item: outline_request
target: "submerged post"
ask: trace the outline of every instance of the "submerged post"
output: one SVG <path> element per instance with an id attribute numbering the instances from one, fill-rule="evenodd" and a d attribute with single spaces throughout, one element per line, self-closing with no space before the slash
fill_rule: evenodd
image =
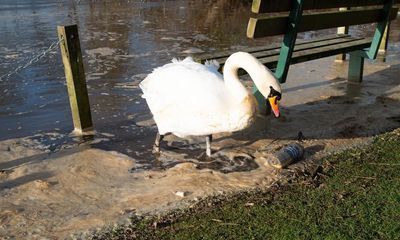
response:
<path id="1" fill-rule="evenodd" d="M 68 92 L 74 127 L 74 132 L 78 134 L 83 134 L 93 130 L 92 120 L 86 83 L 84 71 L 81 51 L 79 38 L 77 25 L 72 25 L 68 26 L 57 26 L 59 40 L 63 40 L 60 45 L 62 58 L 64 66 Z"/>

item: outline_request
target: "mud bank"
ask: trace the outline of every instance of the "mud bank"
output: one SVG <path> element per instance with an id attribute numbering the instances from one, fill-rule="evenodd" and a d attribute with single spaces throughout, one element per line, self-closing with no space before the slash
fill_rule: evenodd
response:
<path id="1" fill-rule="evenodd" d="M 135 168 L 136 160 L 127 156 L 114 152 L 105 151 L 84 146 L 51 154 L 44 152 L 40 153 L 19 147 L 19 155 L 25 154 L 23 158 L 8 158 L 4 153 L 17 151 L 3 148 L 4 144 L 11 145 L 19 139 L 0 143 L 2 157 L 0 163 L 1 172 L 0 185 L 0 235 L 18 239 L 25 238 L 33 239 L 40 238 L 66 238 L 73 235 L 82 237 L 96 229 L 118 223 L 126 223 L 131 215 L 155 214 L 182 207 L 189 206 L 203 197 L 257 187 L 267 187 L 277 181 L 285 171 L 306 172 L 315 170 L 317 159 L 340 146 L 350 146 L 368 142 L 361 138 L 348 140 L 306 141 L 306 160 L 295 164 L 283 172 L 279 172 L 268 166 L 264 165 L 265 159 L 274 149 L 279 147 L 283 142 L 272 144 L 265 140 L 258 140 L 246 149 L 236 150 L 223 150 L 215 155 L 215 159 L 225 156 L 224 160 L 235 161 L 235 157 L 246 156 L 253 159 L 258 168 L 250 171 L 225 173 L 208 169 L 198 169 L 198 165 L 192 162 L 178 164 L 164 171 L 130 171 Z M 175 153 L 166 151 L 161 158 L 178 157 Z M 264 148 L 268 145 L 270 150 Z"/>
<path id="2" fill-rule="evenodd" d="M 67 238 L 72 235 L 82 237 L 100 228 L 117 223 L 125 223 L 131 215 L 155 214 L 187 206 L 203 197 L 254 188 L 265 188 L 285 177 L 290 172 L 308 174 L 314 170 L 320 158 L 332 152 L 366 143 L 376 134 L 400 127 L 400 89 L 397 76 L 399 71 L 398 46 L 386 55 L 386 61 L 366 62 L 364 83 L 347 85 L 346 76 L 347 63 L 336 64 L 329 58 L 293 66 L 289 74 L 289 81 L 283 86 L 284 92 L 281 109 L 282 117 L 278 119 L 271 117 L 260 117 L 254 126 L 240 133 L 215 135 L 213 143 L 214 156 L 210 159 L 204 156 L 204 138 L 180 139 L 169 135 L 162 146 L 164 153 L 158 157 L 150 153 L 156 129 L 149 113 L 135 116 L 130 120 L 136 129 L 127 130 L 132 136 L 121 141 L 118 135 L 100 131 L 92 141 L 64 144 L 65 134 L 50 133 L 0 142 L 0 235 L 16 239 Z M 264 164 L 266 158 L 285 144 L 297 140 L 299 130 L 304 134 L 306 155 L 303 161 L 299 162 L 280 172 Z M 54 142 L 49 145 L 44 142 Z"/>
<path id="3" fill-rule="evenodd" d="M 54 133 L 45 135 L 0 141 L 0 235 L 18 239 L 65 238 L 90 234 L 93 230 L 117 223 L 125 223 L 131 215 L 156 214 L 178 208 L 189 206 L 202 197 L 254 188 L 267 187 L 286 176 L 288 172 L 310 174 L 323 156 L 332 152 L 370 142 L 373 135 L 400 127 L 400 88 L 398 82 L 399 64 L 398 47 L 387 56 L 387 62 L 366 62 L 363 84 L 347 84 L 345 79 L 347 63 L 337 64 L 330 58 L 293 66 L 289 74 L 289 81 L 285 85 L 280 118 L 260 117 L 254 126 L 242 132 L 215 136 L 213 143 L 214 156 L 210 159 L 204 156 L 204 138 L 180 139 L 169 135 L 162 147 L 164 153 L 160 156 L 154 156 L 151 151 L 155 128 L 149 112 L 131 120 L 137 131 L 129 130 L 130 134 L 140 134 L 117 142 L 117 135 L 101 132 L 91 141 L 75 143 L 64 147 L 63 140 L 66 136 Z M 303 132 L 306 151 L 305 159 L 280 172 L 264 165 L 265 158 L 284 145 L 297 139 L 299 131 Z M 43 138 L 62 144 L 45 145 Z"/>

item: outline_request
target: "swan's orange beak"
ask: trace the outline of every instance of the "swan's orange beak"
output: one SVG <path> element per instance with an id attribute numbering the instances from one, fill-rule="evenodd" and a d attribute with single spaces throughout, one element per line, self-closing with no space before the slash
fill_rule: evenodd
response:
<path id="1" fill-rule="evenodd" d="M 277 96 L 272 96 L 274 97 L 269 97 L 268 99 L 271 106 L 271 108 L 275 116 L 275 117 L 279 117 L 280 115 L 278 104 L 278 101 Z"/>

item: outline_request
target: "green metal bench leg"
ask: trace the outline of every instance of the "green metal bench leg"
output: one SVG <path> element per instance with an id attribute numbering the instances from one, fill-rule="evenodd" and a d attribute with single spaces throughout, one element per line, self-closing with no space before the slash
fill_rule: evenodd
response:
<path id="1" fill-rule="evenodd" d="M 351 82 L 358 83 L 362 82 L 363 74 L 364 62 L 364 58 L 359 54 L 355 53 L 351 53 L 350 56 L 349 62 L 348 81 Z"/>
<path id="2" fill-rule="evenodd" d="M 253 94 L 256 99 L 258 103 L 258 107 L 259 113 L 267 115 L 271 114 L 271 107 L 270 105 L 265 98 L 258 90 L 254 85 L 253 90 Z"/>

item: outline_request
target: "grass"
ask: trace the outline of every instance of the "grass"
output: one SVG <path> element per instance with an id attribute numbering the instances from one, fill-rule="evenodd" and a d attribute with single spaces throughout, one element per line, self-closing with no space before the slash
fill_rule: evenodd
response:
<path id="1" fill-rule="evenodd" d="M 133 238 L 144 239 L 400 239 L 400 130 L 377 137 L 371 145 L 362 149 L 351 149 L 325 158 L 321 171 L 313 178 L 299 180 L 292 184 L 272 189 L 266 192 L 248 193 L 230 197 L 215 204 L 204 204 L 180 214 L 149 218 L 136 221 L 129 227 L 116 229 L 94 238 L 115 239 L 129 239 Z M 154 222 L 159 224 L 154 228 Z"/>

